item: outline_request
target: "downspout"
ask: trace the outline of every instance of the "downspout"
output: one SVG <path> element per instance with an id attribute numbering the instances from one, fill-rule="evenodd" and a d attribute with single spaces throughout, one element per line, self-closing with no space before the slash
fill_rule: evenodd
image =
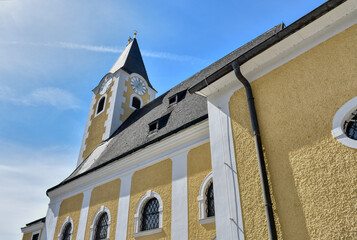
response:
<path id="1" fill-rule="evenodd" d="M 270 193 L 268 182 L 267 174 L 263 151 L 260 134 L 256 112 L 252 90 L 249 82 L 242 74 L 240 70 L 240 66 L 238 64 L 235 60 L 232 64 L 233 69 L 238 80 L 244 85 L 246 92 L 249 109 L 251 121 L 255 142 L 256 151 L 257 155 L 260 174 L 265 208 L 268 228 L 270 240 L 277 240 L 277 236 L 274 218 Z"/>

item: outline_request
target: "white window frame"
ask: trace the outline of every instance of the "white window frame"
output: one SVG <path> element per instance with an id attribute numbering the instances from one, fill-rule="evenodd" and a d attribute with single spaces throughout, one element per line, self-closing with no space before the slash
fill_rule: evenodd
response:
<path id="1" fill-rule="evenodd" d="M 331 131 L 334 138 L 344 145 L 349 147 L 352 148 L 357 149 L 357 140 L 354 140 L 350 138 L 346 135 L 344 130 L 343 127 L 344 122 L 346 121 L 357 108 L 357 96 L 356 96 L 344 104 L 336 113 L 333 119 L 333 127 L 332 131 Z"/>
<path id="2" fill-rule="evenodd" d="M 162 232 L 163 216 L 163 203 L 161 198 L 159 194 L 151 190 L 150 190 L 146 192 L 146 193 L 140 200 L 137 206 L 135 216 L 135 231 L 133 235 L 135 238 L 138 237 L 150 235 Z M 141 220 L 142 216 L 142 211 L 148 201 L 154 198 L 158 199 L 159 205 L 159 226 L 158 228 L 145 231 L 140 231 Z"/>
<path id="3" fill-rule="evenodd" d="M 199 222 L 201 225 L 210 223 L 215 222 L 215 216 L 209 217 L 207 217 L 206 208 L 207 210 L 206 199 L 206 194 L 207 189 L 213 181 L 213 174 L 211 171 L 205 178 L 202 183 L 200 187 L 199 195 L 197 199 L 199 203 Z"/>
<path id="4" fill-rule="evenodd" d="M 107 213 L 108 218 L 108 222 L 107 237 L 106 239 L 109 239 L 110 228 L 111 222 L 111 217 L 110 212 L 108 208 L 102 205 L 96 213 L 92 221 L 92 223 L 90 227 L 90 239 L 93 240 L 94 240 L 96 229 L 98 222 L 99 219 L 103 213 Z"/>
<path id="5" fill-rule="evenodd" d="M 71 225 L 70 239 L 72 239 L 74 226 L 72 218 L 71 218 L 68 216 L 67 216 L 62 225 L 58 235 L 58 240 L 61 240 L 61 236 L 62 236 L 64 229 L 65 231 L 65 227 L 69 222 Z"/>
<path id="6" fill-rule="evenodd" d="M 139 109 L 143 107 L 143 101 L 139 95 L 135 93 L 133 93 L 130 97 L 130 105 L 129 105 L 131 109 L 136 110 L 138 110 L 132 106 L 132 102 L 134 97 L 137 97 L 140 101 L 140 107 Z"/>
<path id="7" fill-rule="evenodd" d="M 101 96 L 97 103 L 96 109 L 95 112 L 95 117 L 96 117 L 105 111 L 105 108 L 107 100 L 107 94 L 105 94 Z M 104 98 L 105 98 L 103 107 L 102 111 L 101 111 L 97 113 L 98 108 L 99 106 L 99 102 Z"/>
<path id="8" fill-rule="evenodd" d="M 36 230 L 38 231 L 33 232 L 31 238 L 31 240 L 33 240 L 33 236 L 36 234 L 39 234 L 39 236 L 38 240 L 42 239 L 40 238 L 41 236 L 41 230 Z"/>

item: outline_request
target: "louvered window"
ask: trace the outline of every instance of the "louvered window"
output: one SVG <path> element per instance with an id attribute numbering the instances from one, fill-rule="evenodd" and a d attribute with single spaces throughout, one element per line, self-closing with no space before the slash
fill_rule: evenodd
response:
<path id="1" fill-rule="evenodd" d="M 103 213 L 100 217 L 97 223 L 95 237 L 94 239 L 96 240 L 100 240 L 105 239 L 107 238 L 108 230 L 108 221 L 109 221 L 107 213 Z"/>
<path id="2" fill-rule="evenodd" d="M 142 215 L 140 231 L 144 231 L 159 228 L 159 203 L 157 199 L 155 198 L 151 198 L 146 204 L 142 211 Z"/>
<path id="3" fill-rule="evenodd" d="M 72 225 L 71 223 L 67 223 L 64 229 L 61 240 L 69 240 L 71 239 L 71 235 Z"/>
<path id="4" fill-rule="evenodd" d="M 214 201 L 214 197 L 213 184 L 212 182 L 208 188 L 207 187 L 206 194 L 206 211 L 207 217 L 210 217 L 215 216 Z"/>

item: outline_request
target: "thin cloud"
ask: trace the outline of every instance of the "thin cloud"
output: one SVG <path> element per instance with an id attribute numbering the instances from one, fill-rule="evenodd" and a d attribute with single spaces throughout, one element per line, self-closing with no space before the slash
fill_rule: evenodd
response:
<path id="1" fill-rule="evenodd" d="M 125 49 L 123 48 L 115 47 L 111 47 L 92 45 L 79 44 L 67 42 L 49 43 L 40 43 L 26 42 L 12 41 L 10 42 L 0 42 L 0 44 L 23 45 L 27 45 L 43 47 L 63 48 L 65 49 L 82 50 L 95 52 L 106 53 L 114 53 L 119 54 Z M 205 63 L 206 61 L 202 59 L 193 56 L 173 54 L 174 53 L 161 52 L 142 50 L 141 52 L 143 56 L 147 57 L 177 61 L 181 62 L 200 63 Z"/>
<path id="2" fill-rule="evenodd" d="M 50 87 L 43 88 L 39 88 L 34 90 L 29 94 L 24 96 L 15 92 L 9 87 L 2 87 L 0 93 L 0 101 L 7 102 L 11 102 L 16 104 L 32 106 L 43 106 L 45 105 L 54 107 L 61 110 L 74 109 L 78 109 L 80 105 L 80 101 L 71 93 L 63 89 Z"/>
<path id="3" fill-rule="evenodd" d="M 3 154 L 0 157 L 0 211 L 3 217 L 0 220 L 0 230 L 2 239 L 21 239 L 22 235 L 20 229 L 27 223 L 45 216 L 48 206 L 49 199 L 46 195 L 46 190 L 58 183 L 68 176 L 74 168 L 73 164 L 76 160 L 77 154 L 77 150 L 67 146 L 56 146 L 52 148 L 31 148 L 18 144 L 10 143 L 6 140 L 0 138 L 0 150 Z M 59 148 L 63 150 L 59 153 Z M 18 163 L 22 159 L 21 164 Z"/>

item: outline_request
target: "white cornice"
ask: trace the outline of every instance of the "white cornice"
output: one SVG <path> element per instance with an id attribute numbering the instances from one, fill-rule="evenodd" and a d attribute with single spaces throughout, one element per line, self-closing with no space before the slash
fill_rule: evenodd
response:
<path id="1" fill-rule="evenodd" d="M 350 0 L 343 3 L 337 7 L 309 24 L 261 53 L 257 55 L 242 65 L 241 68 L 242 74 L 251 82 L 266 74 L 314 47 L 350 27 L 357 23 L 357 7 L 356 0 Z M 197 92 L 197 94 L 208 97 L 224 89 L 229 91 L 236 90 L 242 87 L 236 78 L 233 71 L 232 71 L 203 89 Z"/>
<path id="2" fill-rule="evenodd" d="M 44 223 L 45 222 L 41 222 L 33 224 L 32 225 L 21 228 L 21 230 L 23 234 L 30 233 L 34 232 L 35 231 L 43 229 Z"/>
<path id="3" fill-rule="evenodd" d="M 93 172 L 87 174 L 53 190 L 48 193 L 51 204 L 102 184 L 110 181 L 114 179 L 119 178 L 143 168 L 182 152 L 186 151 L 209 141 L 209 135 L 208 120 L 204 120 L 204 121 L 193 126 L 185 130 L 158 142 L 121 159 L 113 162 Z"/>

